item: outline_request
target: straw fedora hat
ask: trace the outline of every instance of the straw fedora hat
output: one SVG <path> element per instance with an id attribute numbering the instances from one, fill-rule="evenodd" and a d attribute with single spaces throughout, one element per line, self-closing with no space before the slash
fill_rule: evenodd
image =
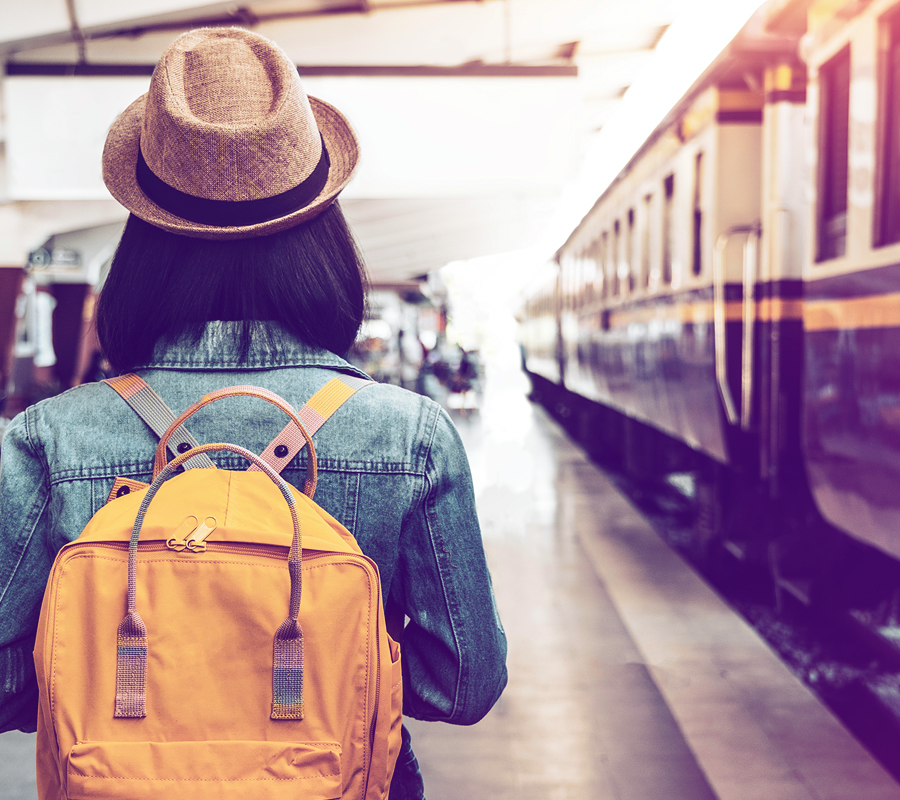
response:
<path id="1" fill-rule="evenodd" d="M 348 182 L 358 161 L 358 141 L 347 120 L 333 106 L 305 94 L 294 65 L 273 41 L 239 28 L 204 28 L 184 33 L 164 52 L 152 75 L 149 92 L 132 103 L 110 128 L 103 154 L 103 178 L 111 194 L 134 215 L 155 226 L 190 237 L 221 239 L 247 238 L 273 233 L 310 219 L 325 209 Z"/>

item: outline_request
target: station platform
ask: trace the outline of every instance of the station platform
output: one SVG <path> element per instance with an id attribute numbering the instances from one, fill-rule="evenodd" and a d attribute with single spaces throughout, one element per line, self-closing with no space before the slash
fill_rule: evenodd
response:
<path id="1" fill-rule="evenodd" d="M 525 377 L 512 369 L 491 372 L 480 408 L 452 412 L 470 456 L 484 538 L 501 616 L 509 638 L 509 686 L 495 708 L 477 725 L 465 728 L 408 720 L 430 800 L 900 800 L 900 786 L 784 666 L 761 639 L 657 535 L 651 527 L 543 411 L 527 402 Z M 33 735 L 0 734 L 0 800 L 34 800 Z"/>
<path id="2" fill-rule="evenodd" d="M 509 685 L 496 707 L 473 729 L 412 721 L 413 744 L 423 771 L 428 800 L 814 800 L 886 800 L 900 797 L 900 787 L 752 630 L 663 540 L 549 417 L 526 400 L 526 380 L 509 371 L 498 384 L 490 379 L 480 414 L 457 418 L 472 464 L 482 529 L 500 612 L 509 640 Z"/>

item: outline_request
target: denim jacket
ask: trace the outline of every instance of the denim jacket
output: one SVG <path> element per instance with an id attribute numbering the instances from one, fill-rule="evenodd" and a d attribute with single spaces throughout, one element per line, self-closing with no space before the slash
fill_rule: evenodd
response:
<path id="1" fill-rule="evenodd" d="M 378 564 L 384 594 L 409 617 L 403 638 L 404 716 L 465 725 L 476 722 L 492 707 L 506 684 L 506 639 L 497 614 L 476 515 L 471 477 L 461 441 L 447 414 L 434 402 L 391 385 L 377 384 L 358 391 L 315 435 L 319 474 L 316 502 L 351 530 L 364 552 Z M 35 728 L 36 689 L 31 652 L 44 587 L 57 550 L 77 537 L 91 516 L 104 504 L 117 475 L 149 482 L 157 438 L 110 387 L 95 383 L 83 385 L 30 407 L 10 423 L 0 451 L 0 730 Z M 228 323 L 209 323 L 199 344 L 183 342 L 158 347 L 150 364 L 138 371 L 177 414 L 211 390 L 240 383 L 270 389 L 298 408 L 336 373 L 364 374 L 331 352 L 307 346 L 275 328 L 277 346 L 255 342 L 243 362 L 227 333 Z M 223 398 L 195 414 L 187 424 L 199 442 L 228 441 L 260 453 L 286 422 L 282 411 L 255 398 Z M 423 797 L 407 734 L 391 797 Z M 306 460 L 305 449 L 282 473 L 294 486 L 302 485 Z M 243 470 L 247 464 L 233 453 L 212 453 L 217 466 Z M 408 788 L 400 789 L 405 769 L 410 771 Z"/>

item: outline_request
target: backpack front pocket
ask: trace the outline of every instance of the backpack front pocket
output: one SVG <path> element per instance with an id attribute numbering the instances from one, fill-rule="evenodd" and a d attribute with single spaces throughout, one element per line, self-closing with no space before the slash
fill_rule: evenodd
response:
<path id="1" fill-rule="evenodd" d="M 78 742 L 69 753 L 67 775 L 67 797 L 73 800 L 150 800 L 154 798 L 177 798 L 181 800 L 235 800 L 251 797 L 255 800 L 277 800 L 301 797 L 311 800 L 333 800 L 342 796 L 340 746 L 335 743 L 307 743 L 252 741 L 193 741 L 189 742 Z"/>

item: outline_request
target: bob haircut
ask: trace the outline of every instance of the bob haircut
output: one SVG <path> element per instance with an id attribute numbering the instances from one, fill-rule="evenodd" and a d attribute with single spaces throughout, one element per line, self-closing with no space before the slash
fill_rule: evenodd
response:
<path id="1" fill-rule="evenodd" d="M 97 329 L 102 350 L 113 369 L 120 374 L 150 363 L 157 344 L 174 342 L 185 336 L 198 343 L 207 322 L 217 320 L 240 321 L 232 330 L 242 361 L 248 356 L 251 339 L 264 338 L 271 347 L 278 348 L 278 337 L 265 322 L 278 322 L 285 331 L 309 345 L 323 348 L 343 356 L 354 342 L 366 312 L 367 281 L 364 263 L 337 202 L 308 222 L 265 236 L 234 240 L 216 240 L 187 237 L 160 229 L 133 215 L 129 216 L 98 302 Z"/>

